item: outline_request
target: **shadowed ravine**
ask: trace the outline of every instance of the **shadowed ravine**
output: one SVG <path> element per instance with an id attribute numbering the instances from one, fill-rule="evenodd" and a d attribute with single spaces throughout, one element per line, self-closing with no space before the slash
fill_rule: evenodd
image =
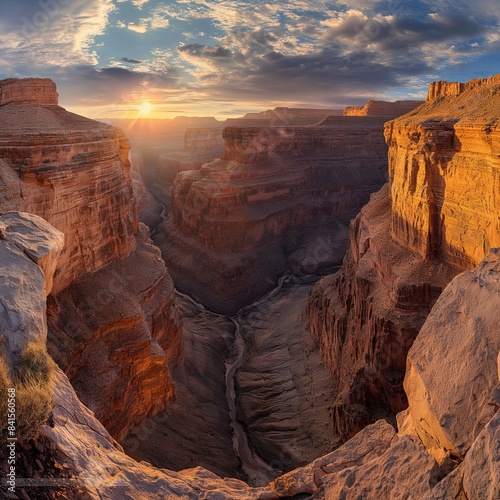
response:
<path id="1" fill-rule="evenodd" d="M 182 319 L 184 342 L 184 361 L 181 366 L 171 368 L 177 391 L 177 400 L 168 412 L 150 419 L 131 431 L 123 443 L 125 450 L 136 459 L 146 460 L 159 467 L 180 469 L 201 465 L 221 475 L 243 478 L 253 485 L 264 485 L 281 473 L 313 459 L 319 451 L 327 452 L 335 447 L 335 441 L 326 428 L 330 417 L 329 398 L 312 394 L 318 387 L 327 386 L 328 375 L 319 358 L 319 352 L 305 324 L 301 335 L 293 328 L 276 329 L 275 341 L 283 346 L 283 352 L 265 343 L 257 348 L 251 337 L 275 326 L 265 324 L 272 316 L 285 326 L 289 318 L 295 322 L 294 310 L 305 312 L 307 297 L 311 285 L 287 272 L 272 291 L 231 317 L 213 313 L 184 293 L 176 292 Z M 312 349 L 317 357 L 313 363 L 309 379 L 317 381 L 315 388 L 303 375 L 309 371 L 308 363 Z M 261 411 L 254 415 L 252 400 L 268 399 L 271 406 L 262 405 Z M 265 395 L 270 381 L 273 385 L 273 390 L 282 395 L 277 397 Z M 252 368 L 256 363 L 263 376 L 255 378 Z M 283 422 L 284 429 L 274 429 L 274 422 Z M 291 355 L 284 360 L 275 357 L 290 351 Z M 301 373 L 300 378 L 292 376 L 297 366 Z M 308 427 L 318 422 L 316 433 Z M 259 456 L 262 443 L 266 458 Z M 265 432 L 266 427 L 270 428 L 268 441 Z M 310 402 L 321 398 L 319 405 Z M 308 346 L 306 350 L 302 348 L 304 341 Z M 280 397 L 288 400 L 283 405 Z M 246 404 L 241 405 L 243 395 Z"/>

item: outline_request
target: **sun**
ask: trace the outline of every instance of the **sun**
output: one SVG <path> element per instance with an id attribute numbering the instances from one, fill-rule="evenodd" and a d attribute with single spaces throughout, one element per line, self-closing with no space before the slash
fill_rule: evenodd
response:
<path id="1" fill-rule="evenodd" d="M 153 108 L 152 104 L 149 101 L 145 100 L 139 107 L 139 112 L 141 116 L 148 116 L 151 112 Z"/>

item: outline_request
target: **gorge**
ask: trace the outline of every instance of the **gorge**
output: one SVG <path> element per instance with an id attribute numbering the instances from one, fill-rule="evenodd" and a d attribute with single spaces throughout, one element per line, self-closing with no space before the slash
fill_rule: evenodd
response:
<path id="1" fill-rule="evenodd" d="M 55 363 L 50 381 L 54 407 L 33 445 L 37 461 L 63 464 L 50 498 L 214 499 L 343 498 L 493 499 L 500 497 L 500 217 L 500 76 L 465 83 L 432 83 L 426 102 L 378 103 L 311 121 L 311 110 L 301 110 L 285 125 L 232 125 L 223 129 L 224 148 L 220 158 L 174 176 L 171 199 L 165 189 L 152 190 L 139 154 L 129 155 L 129 143 L 122 130 L 72 114 L 58 106 L 56 84 L 44 78 L 0 81 L 0 316 L 2 352 L 13 371 L 29 342 L 44 347 Z M 28 498 L 37 498 L 37 487 L 21 486 Z M 273 120 L 268 112 L 249 118 Z"/>

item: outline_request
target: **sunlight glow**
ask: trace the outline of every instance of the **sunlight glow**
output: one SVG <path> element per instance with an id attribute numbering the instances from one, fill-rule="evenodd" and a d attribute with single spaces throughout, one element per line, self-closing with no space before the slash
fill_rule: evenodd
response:
<path id="1" fill-rule="evenodd" d="M 139 107 L 139 112 L 141 116 L 148 116 L 151 112 L 153 109 L 153 108 L 152 104 L 148 101 L 146 99 Z"/>

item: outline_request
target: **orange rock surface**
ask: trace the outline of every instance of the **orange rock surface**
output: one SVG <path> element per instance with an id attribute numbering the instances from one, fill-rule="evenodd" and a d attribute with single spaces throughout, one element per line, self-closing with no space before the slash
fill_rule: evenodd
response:
<path id="1" fill-rule="evenodd" d="M 55 84 L 49 80 L 28 79 L 0 81 L 4 103 L 0 108 L 0 214 L 15 209 L 39 215 L 64 234 L 66 243 L 57 261 L 50 298 L 49 349 L 56 361 L 69 375 L 83 398 L 108 425 L 115 436 L 120 437 L 133 425 L 165 407 L 173 391 L 166 363 L 180 357 L 180 334 L 174 319 L 173 284 L 156 247 L 152 246 L 145 228 L 140 233 L 130 174 L 129 142 L 119 129 L 70 113 L 58 106 Z"/>
<path id="2" fill-rule="evenodd" d="M 383 120 L 378 118 L 331 117 L 320 126 L 279 128 L 228 128 L 224 129 L 225 147 L 223 158 L 205 165 L 199 170 L 179 173 L 173 186 L 171 218 L 162 226 L 162 234 L 154 239 L 160 246 L 176 284 L 216 311 L 233 313 L 270 289 L 279 275 L 290 266 L 300 272 L 320 272 L 323 265 L 340 263 L 345 249 L 348 222 L 368 198 L 369 194 L 379 188 L 385 180 L 386 148 L 381 131 Z"/>
<path id="3" fill-rule="evenodd" d="M 389 149 L 389 190 L 384 189 L 374 197 L 352 224 L 349 250 L 340 273 L 323 279 L 312 294 L 309 307 L 311 328 L 320 342 L 323 354 L 336 380 L 338 394 L 334 406 L 334 426 L 341 435 L 347 438 L 378 416 L 403 409 L 407 403 L 402 388 L 406 354 L 440 293 L 458 271 L 474 267 L 493 246 L 500 246 L 500 185 L 499 136 L 500 82 L 497 78 L 463 84 L 463 93 L 429 101 L 414 111 L 385 125 Z M 447 93 L 445 84 L 441 84 L 442 92 Z"/>
<path id="4" fill-rule="evenodd" d="M 394 118 L 405 114 L 412 111 L 423 103 L 423 101 L 412 100 L 408 100 L 391 102 L 370 100 L 363 106 L 350 106 L 344 109 L 343 114 L 345 116 L 377 116 L 389 118 Z"/>

